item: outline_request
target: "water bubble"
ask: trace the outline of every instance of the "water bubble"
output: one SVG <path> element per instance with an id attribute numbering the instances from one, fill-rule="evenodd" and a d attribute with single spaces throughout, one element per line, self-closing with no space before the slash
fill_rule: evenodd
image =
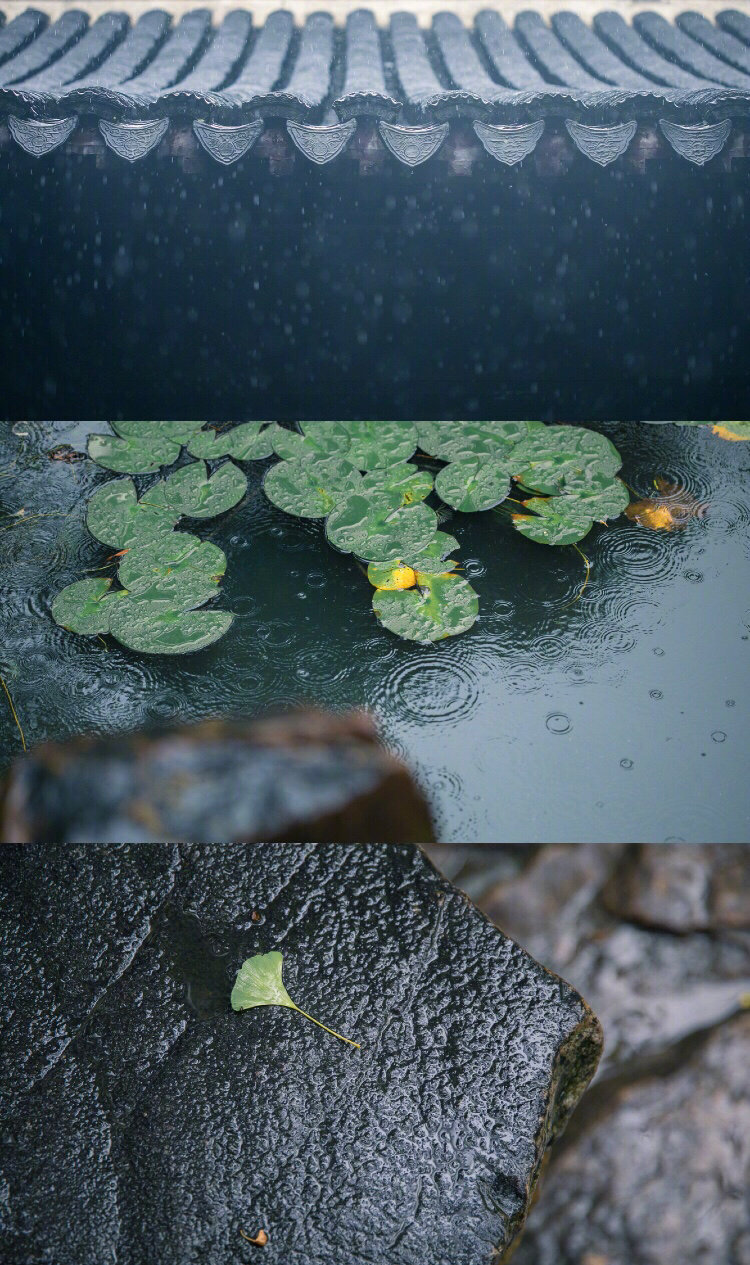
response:
<path id="1" fill-rule="evenodd" d="M 711 737 L 713 741 L 717 743 L 721 743 L 725 741 L 727 735 L 723 731 L 717 730 L 712 732 Z"/>
<path id="2" fill-rule="evenodd" d="M 663 692 L 657 689 L 650 690 L 650 697 L 655 700 L 659 700 L 663 698 Z"/>
<path id="3" fill-rule="evenodd" d="M 553 733 L 562 735 L 570 732 L 572 725 L 570 719 L 566 714 L 558 712 L 554 712 L 547 715 L 545 723 L 548 730 Z"/>
<path id="4" fill-rule="evenodd" d="M 633 761 L 628 758 L 623 758 L 620 762 L 620 767 L 626 770 L 629 770 L 633 768 Z"/>
<path id="5" fill-rule="evenodd" d="M 655 647 L 653 651 L 654 655 L 659 656 L 659 657 L 664 656 L 665 652 L 663 648 L 659 647 Z"/>

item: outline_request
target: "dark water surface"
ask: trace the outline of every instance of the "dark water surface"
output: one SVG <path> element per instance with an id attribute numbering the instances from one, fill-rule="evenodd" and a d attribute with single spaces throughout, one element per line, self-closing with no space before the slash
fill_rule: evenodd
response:
<path id="1" fill-rule="evenodd" d="M 46 452 L 58 443 L 82 447 L 87 433 L 107 425 L 82 422 L 27 422 L 4 425 L 0 439 L 0 510 L 6 516 L 24 507 L 29 522 L 0 517 L 0 669 L 11 690 L 29 744 L 77 733 L 106 733 L 221 714 L 252 714 L 307 700 L 337 709 L 365 705 L 378 715 L 389 748 L 409 761 L 434 805 L 440 836 L 447 841 L 684 840 L 746 841 L 750 832 L 750 742 L 750 445 L 727 443 L 700 429 L 636 424 L 602 424 L 624 456 L 623 477 L 644 496 L 657 476 L 681 485 L 708 510 L 673 532 L 653 531 L 623 520 L 594 530 L 582 545 L 592 564 L 590 584 L 578 602 L 584 567 L 575 549 L 550 549 L 522 539 L 498 514 L 451 516 L 444 524 L 461 542 L 460 559 L 481 597 L 480 620 L 467 635 L 428 647 L 401 642 L 378 626 L 370 609 L 371 589 L 353 561 L 326 546 L 319 524 L 290 519 L 267 503 L 259 486 L 266 462 L 249 464 L 250 495 L 234 512 L 195 530 L 227 551 L 229 564 L 220 605 L 239 616 L 228 636 L 214 647 L 184 660 L 154 659 L 64 632 L 50 618 L 50 603 L 59 590 L 103 562 L 109 551 L 90 537 L 83 523 L 88 494 L 107 475 L 87 461 L 69 465 L 48 460 Z M 21 745 L 4 697 L 0 701 L 0 767 L 6 767 Z M 35 512 L 57 515 L 32 521 Z"/>

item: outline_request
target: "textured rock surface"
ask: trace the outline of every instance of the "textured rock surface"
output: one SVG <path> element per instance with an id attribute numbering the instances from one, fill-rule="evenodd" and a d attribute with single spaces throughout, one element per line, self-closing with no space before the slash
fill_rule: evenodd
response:
<path id="1" fill-rule="evenodd" d="M 434 837 L 429 810 L 407 767 L 380 748 L 374 724 L 363 712 L 340 715 L 303 709 L 271 720 L 240 723 L 213 721 L 158 733 L 139 733 L 44 744 L 12 768 L 0 804 L 0 839 L 9 842 L 131 842 L 191 840 L 337 842 L 428 842 Z"/>
<path id="2" fill-rule="evenodd" d="M 598 1078 L 550 1161 L 514 1265 L 746 1265 L 750 1262 L 750 1016 L 740 1012 L 750 999 L 750 951 L 747 848 L 740 846 L 573 846 L 521 850 L 434 849 L 435 858 L 508 931 L 546 964 L 582 989 L 602 1017 L 607 1051 Z"/>
<path id="3" fill-rule="evenodd" d="M 2 962 L 3 1104 L 0 1254 L 4 1262 L 115 1265 L 243 1262 L 258 1253 L 239 1234 L 269 1233 L 263 1261 L 294 1264 L 484 1265 L 508 1247 L 521 1226 L 547 1143 L 559 1132 L 594 1068 L 601 1043 L 598 1024 L 579 996 L 495 929 L 414 848 L 262 845 L 11 849 L 0 854 L 5 933 Z M 227 1006 L 231 982 L 244 956 L 273 948 L 284 952 L 286 986 L 299 1005 L 363 1044 L 358 1053 L 287 1010 L 265 1009 L 235 1016 Z"/>

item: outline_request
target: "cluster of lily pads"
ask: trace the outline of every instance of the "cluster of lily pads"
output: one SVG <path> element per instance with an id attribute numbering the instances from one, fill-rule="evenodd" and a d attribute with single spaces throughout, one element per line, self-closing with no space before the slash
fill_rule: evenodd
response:
<path id="1" fill-rule="evenodd" d="M 275 422 L 249 422 L 218 430 L 200 422 L 115 422 L 113 435 L 90 435 L 87 453 L 97 464 L 122 475 L 153 475 L 178 462 L 184 445 L 193 460 L 139 494 L 129 476 L 100 486 L 91 499 L 87 520 L 90 532 L 119 555 L 118 590 L 109 578 L 86 579 L 70 586 L 54 601 L 53 614 L 60 625 L 84 635 L 111 635 L 135 651 L 181 654 L 209 645 L 229 630 L 232 614 L 202 608 L 216 595 L 227 558 L 216 546 L 175 529 L 181 518 L 207 519 L 234 507 L 246 493 L 246 477 L 235 463 L 278 457 L 265 473 L 263 488 L 270 502 L 296 517 L 324 520 L 328 543 L 362 562 L 374 590 L 372 608 L 383 626 L 403 638 L 427 643 L 466 631 L 478 617 L 478 594 L 457 572 L 457 539 L 439 529 L 438 513 L 426 500 L 432 493 L 461 514 L 499 507 L 514 491 L 521 510 L 509 516 L 515 529 L 532 540 L 549 545 L 576 544 L 596 522 L 616 517 L 628 506 L 628 491 L 617 475 L 622 459 L 607 437 L 584 428 L 529 422 L 487 422 L 313 421 L 293 429 Z"/>
<path id="2" fill-rule="evenodd" d="M 215 544 L 175 529 L 182 518 L 205 520 L 226 512 L 241 501 L 247 490 L 247 477 L 232 461 L 224 462 L 212 474 L 202 459 L 180 467 L 139 496 L 133 478 L 125 477 L 102 484 L 91 497 L 87 514 L 87 528 L 97 540 L 116 551 L 118 589 L 110 577 L 91 577 L 68 586 L 56 597 L 51 611 L 58 624 L 80 635 L 101 636 L 109 634 L 126 646 L 141 653 L 184 654 L 204 648 L 226 634 L 234 619 L 229 612 L 201 609 L 216 596 L 227 567 L 226 555 Z M 98 463 L 115 472 L 154 473 L 178 460 L 184 443 L 198 447 L 213 436 L 199 433 L 204 422 L 114 422 L 115 436 L 91 435 L 88 453 Z"/>

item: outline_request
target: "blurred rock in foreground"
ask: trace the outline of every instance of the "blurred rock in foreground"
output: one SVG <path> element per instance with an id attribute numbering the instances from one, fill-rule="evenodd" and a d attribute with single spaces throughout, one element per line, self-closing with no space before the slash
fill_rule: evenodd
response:
<path id="1" fill-rule="evenodd" d="M 434 860 L 475 898 L 490 918 L 540 960 L 580 989 L 602 1018 L 606 1052 L 595 1082 L 551 1160 L 513 1265 L 750 1265 L 750 1015 L 744 1012 L 750 1004 L 750 850 L 741 845 L 558 845 L 523 850 L 434 848 Z"/>
<path id="2" fill-rule="evenodd" d="M 253 722 L 209 721 L 193 726 L 159 732 L 76 739 L 42 745 L 12 767 L 0 805 L 0 841 L 42 843 L 180 841 L 428 842 L 434 838 L 429 809 L 406 766 L 382 749 L 373 723 L 365 713 L 338 715 L 308 710 Z"/>

